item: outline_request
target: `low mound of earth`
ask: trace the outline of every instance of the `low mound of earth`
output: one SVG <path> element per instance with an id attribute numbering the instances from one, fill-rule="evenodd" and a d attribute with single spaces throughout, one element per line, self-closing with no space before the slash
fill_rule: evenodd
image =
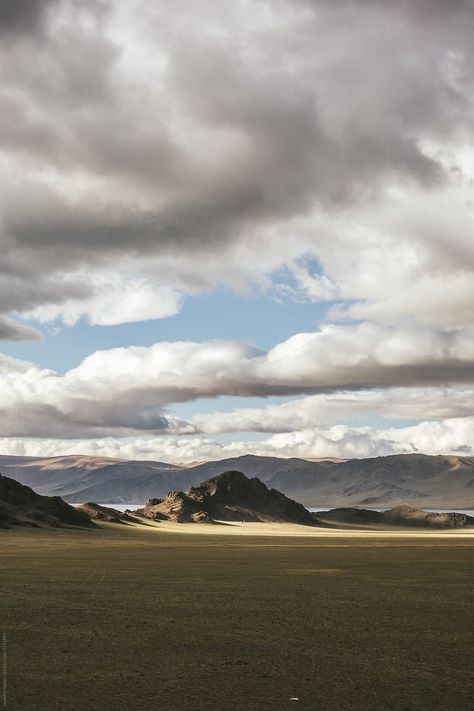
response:
<path id="1" fill-rule="evenodd" d="M 0 475 L 0 528 L 7 528 L 14 526 L 52 527 L 70 526 L 77 527 L 89 527 L 94 525 L 85 512 L 77 510 L 65 502 L 59 497 L 49 497 L 38 494 L 29 487 L 23 485 L 12 479 Z"/>
<path id="2" fill-rule="evenodd" d="M 440 513 L 423 511 L 404 505 L 400 505 L 388 511 L 384 512 L 384 520 L 389 524 L 400 526 L 418 526 L 434 528 L 453 528 L 470 527 L 474 526 L 474 518 L 465 514 L 454 512 L 446 512 Z"/>
<path id="3" fill-rule="evenodd" d="M 313 515 L 316 520 L 330 523 L 355 525 L 364 526 L 371 526 L 383 523 L 383 516 L 381 512 L 367 509 L 352 507 L 342 507 L 324 511 L 313 512 Z"/>
<path id="4" fill-rule="evenodd" d="M 319 524 L 307 509 L 275 489 L 270 489 L 257 478 L 249 478 L 239 471 L 228 471 L 206 481 L 199 486 L 190 488 L 185 492 L 171 490 L 164 499 L 150 499 L 141 511 L 142 515 L 157 520 L 164 519 L 179 522 L 241 521 L 250 522 L 281 522 L 314 526 Z"/>
<path id="5" fill-rule="evenodd" d="M 124 524 L 134 522 L 134 519 L 127 513 L 110 507 L 106 507 L 93 502 L 87 502 L 76 507 L 75 509 L 83 512 L 92 520 Z"/>
<path id="6" fill-rule="evenodd" d="M 404 505 L 399 505 L 387 511 L 376 511 L 368 509 L 361 509 L 352 507 L 335 509 L 312 513 L 316 520 L 328 523 L 365 526 L 393 526 L 410 528 L 414 527 L 447 529 L 469 527 L 474 527 L 474 518 L 465 514 L 454 512 L 447 512 L 437 513 L 420 510 Z"/>

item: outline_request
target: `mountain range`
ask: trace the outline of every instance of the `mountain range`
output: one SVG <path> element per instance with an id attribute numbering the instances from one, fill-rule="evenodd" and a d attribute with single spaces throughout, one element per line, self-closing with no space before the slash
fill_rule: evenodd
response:
<path id="1" fill-rule="evenodd" d="M 163 497 L 171 490 L 183 490 L 230 470 L 237 470 L 250 477 L 257 477 L 270 488 L 274 488 L 308 507 L 334 507 L 357 506 L 391 507 L 400 504 L 416 504 L 416 508 L 474 508 L 474 458 L 449 455 L 402 454 L 382 457 L 346 460 L 310 460 L 294 458 L 261 457 L 251 455 L 184 466 L 154 461 L 128 460 L 77 455 L 45 458 L 0 456 L 0 472 L 33 488 L 41 494 L 59 496 L 72 503 L 86 502 L 142 504 L 150 498 Z"/>

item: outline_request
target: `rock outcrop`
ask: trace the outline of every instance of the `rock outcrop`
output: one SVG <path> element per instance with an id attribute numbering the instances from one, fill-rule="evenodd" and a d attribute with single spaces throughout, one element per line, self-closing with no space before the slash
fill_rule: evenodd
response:
<path id="1" fill-rule="evenodd" d="M 53 527 L 69 526 L 80 527 L 89 527 L 94 525 L 85 512 L 77 510 L 56 496 L 51 497 L 39 495 L 29 487 L 23 485 L 12 479 L 0 475 L 0 527 L 7 528 L 14 526 Z"/>
<path id="2" fill-rule="evenodd" d="M 369 527 L 383 526 L 381 527 L 432 528 L 444 529 L 470 527 L 474 527 L 474 518 L 465 514 L 454 512 L 446 512 L 438 513 L 419 510 L 406 505 L 400 505 L 386 511 L 377 511 L 352 507 L 333 509 L 329 511 L 322 511 L 313 513 L 314 518 L 319 521 L 335 524 L 354 525 Z"/>
<path id="3" fill-rule="evenodd" d="M 470 527 L 474 526 L 474 518 L 465 514 L 454 512 L 445 512 L 439 513 L 420 510 L 404 505 L 400 505 L 383 513 L 383 518 L 386 523 L 392 525 L 409 527 L 448 528 L 455 528 Z"/>
<path id="4" fill-rule="evenodd" d="M 199 486 L 190 488 L 185 492 L 172 491 L 163 499 L 150 499 L 141 513 L 148 518 L 165 519 L 181 522 L 241 521 L 282 522 L 315 526 L 317 523 L 309 512 L 300 504 L 290 499 L 276 489 L 269 489 L 257 478 L 250 479 L 239 471 L 228 471 L 206 481 Z"/>
<path id="5" fill-rule="evenodd" d="M 83 512 L 92 520 L 103 521 L 107 522 L 125 524 L 134 522 L 134 518 L 127 513 L 110 507 L 106 507 L 93 502 L 87 502 L 76 507 L 76 509 Z"/>
<path id="6" fill-rule="evenodd" d="M 364 526 L 378 525 L 383 523 L 383 516 L 382 512 L 366 509 L 354 507 L 342 507 L 324 511 L 319 511 L 311 513 L 316 520 L 331 523 Z"/>
<path id="7" fill-rule="evenodd" d="M 142 510 L 144 515 L 155 520 L 171 520 L 179 523 L 200 522 L 210 522 L 210 518 L 207 512 L 203 509 L 202 502 L 197 501 L 191 496 L 189 492 L 175 491 L 171 491 L 162 499 L 150 499 Z"/>

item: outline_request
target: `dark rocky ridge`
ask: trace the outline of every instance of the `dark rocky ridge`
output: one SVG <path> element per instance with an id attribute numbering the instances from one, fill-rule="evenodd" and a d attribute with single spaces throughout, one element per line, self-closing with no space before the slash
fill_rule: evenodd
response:
<path id="1" fill-rule="evenodd" d="M 366 509 L 350 508 L 340 508 L 327 511 L 316 512 L 312 515 L 319 521 L 340 524 L 346 524 L 362 526 L 383 526 L 411 528 L 433 528 L 442 529 L 474 527 L 474 517 L 455 512 L 445 512 L 439 513 L 423 511 L 406 505 L 400 505 L 387 511 L 382 512 Z"/>
<path id="2" fill-rule="evenodd" d="M 81 527 L 89 527 L 93 525 L 86 513 L 77 510 L 65 502 L 59 497 L 49 497 L 39 495 L 29 487 L 23 485 L 12 479 L 0 475 L 0 528 L 7 528 L 14 526 L 52 527 L 68 526 Z"/>
<path id="3" fill-rule="evenodd" d="M 134 522 L 134 518 L 127 513 L 110 507 L 106 507 L 96 503 L 90 502 L 76 506 L 76 509 L 83 512 L 92 520 L 111 522 L 124 524 Z"/>
<path id="4" fill-rule="evenodd" d="M 290 499 L 276 489 L 270 489 L 257 478 L 250 479 L 239 471 L 228 471 L 206 481 L 199 486 L 190 488 L 185 492 L 171 490 L 164 499 L 150 499 L 141 513 L 147 517 L 157 519 L 165 519 L 181 522 L 210 522 L 214 521 L 281 522 L 315 526 L 318 521 L 300 504 Z"/>

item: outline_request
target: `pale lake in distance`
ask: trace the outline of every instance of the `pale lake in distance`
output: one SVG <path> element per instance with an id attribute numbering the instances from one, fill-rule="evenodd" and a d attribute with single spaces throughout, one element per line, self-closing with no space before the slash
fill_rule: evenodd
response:
<path id="1" fill-rule="evenodd" d="M 124 513 L 126 509 L 133 510 L 144 507 L 145 503 L 134 504 L 132 503 L 125 504 L 121 503 L 107 503 L 97 502 L 101 505 L 114 508 Z M 442 513 L 447 511 L 451 511 L 464 514 L 471 516 L 474 516 L 474 509 L 451 509 L 425 509 L 424 510 L 433 512 Z M 327 507 L 308 507 L 309 512 L 324 511 L 332 510 Z M 356 507 L 359 508 L 369 508 L 370 510 L 381 511 L 387 510 L 387 509 L 367 507 Z M 75 506 L 80 505 L 77 503 L 71 504 Z M 335 506 L 330 508 L 336 508 Z"/>

